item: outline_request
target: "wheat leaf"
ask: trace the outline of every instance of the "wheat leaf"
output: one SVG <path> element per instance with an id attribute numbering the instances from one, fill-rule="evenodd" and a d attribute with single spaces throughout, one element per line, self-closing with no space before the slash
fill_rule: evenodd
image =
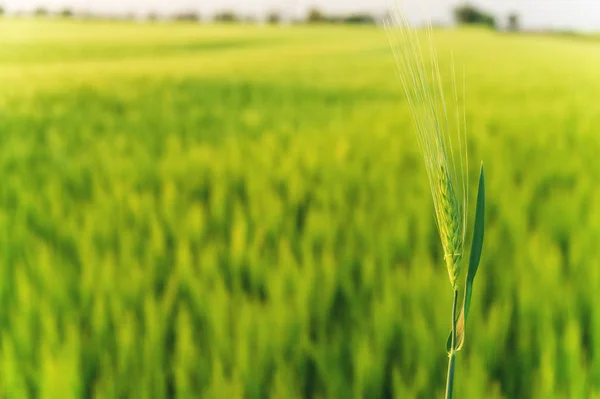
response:
<path id="1" fill-rule="evenodd" d="M 469 260 L 469 265 L 466 279 L 464 300 L 460 313 L 456 321 L 456 333 L 455 350 L 460 350 L 464 342 L 465 328 L 469 310 L 472 292 L 473 283 L 480 261 L 484 236 L 485 193 L 484 168 L 482 163 L 481 167 L 478 190 L 473 236 Z M 451 332 L 447 342 L 447 349 L 449 353 L 452 345 L 452 334 Z"/>

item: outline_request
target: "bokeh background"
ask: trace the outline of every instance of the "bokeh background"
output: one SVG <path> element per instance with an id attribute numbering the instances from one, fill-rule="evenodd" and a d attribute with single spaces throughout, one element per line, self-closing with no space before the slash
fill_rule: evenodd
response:
<path id="1" fill-rule="evenodd" d="M 447 364 L 445 342 L 450 326 L 451 292 L 437 234 L 427 180 L 409 110 L 397 80 L 388 39 L 380 23 L 386 10 L 384 1 L 242 2 L 4 0 L 0 25 L 0 396 L 8 398 L 442 398 Z M 405 1 L 405 8 L 416 27 L 430 16 L 445 90 L 452 89 L 452 60 L 464 74 L 469 151 L 472 205 L 480 160 L 485 163 L 487 188 L 486 237 L 467 328 L 466 345 L 458 355 L 455 394 L 459 398 L 600 398 L 600 216 L 600 34 L 600 13 L 594 1 L 474 1 L 467 3 Z"/>

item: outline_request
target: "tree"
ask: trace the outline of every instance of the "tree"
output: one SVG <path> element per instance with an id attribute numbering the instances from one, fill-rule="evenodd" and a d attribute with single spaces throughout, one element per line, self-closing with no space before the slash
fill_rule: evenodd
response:
<path id="1" fill-rule="evenodd" d="M 225 22 L 229 23 L 233 22 L 237 22 L 239 20 L 238 16 L 232 11 L 228 10 L 226 11 L 222 11 L 216 14 L 215 15 L 213 19 L 217 22 Z"/>
<path id="2" fill-rule="evenodd" d="M 63 18 L 72 18 L 74 14 L 72 10 L 68 8 L 63 8 L 59 13 L 59 15 Z"/>
<path id="3" fill-rule="evenodd" d="M 4 8 L 1 4 L 0 6 L 0 16 L 3 16 L 5 12 Z"/>
<path id="4" fill-rule="evenodd" d="M 511 13 L 508 17 L 508 30 L 514 32 L 516 32 L 520 30 L 520 23 L 518 14 L 514 13 Z"/>
<path id="5" fill-rule="evenodd" d="M 267 23 L 272 24 L 277 24 L 281 22 L 281 16 L 278 12 L 274 11 L 272 11 L 268 13 L 267 18 Z"/>
<path id="6" fill-rule="evenodd" d="M 345 16 L 342 20 L 343 23 L 352 24 L 375 24 L 376 22 L 375 18 L 373 16 L 366 13 L 358 13 L 354 14 L 351 14 L 347 16 Z"/>
<path id="7" fill-rule="evenodd" d="M 187 10 L 189 11 L 183 11 L 178 13 L 174 16 L 174 20 L 179 21 L 196 22 L 200 20 L 200 16 L 197 12 L 192 10 Z"/>
<path id="8" fill-rule="evenodd" d="M 316 23 L 325 22 L 326 18 L 324 14 L 318 9 L 314 7 L 310 9 L 308 13 L 307 20 L 310 23 Z"/>
<path id="9" fill-rule="evenodd" d="M 467 5 L 460 6 L 454 9 L 454 13 L 455 19 L 458 24 L 478 24 L 488 26 L 495 29 L 496 24 L 495 19 L 493 16 L 482 11 L 469 4 L 465 4 Z"/>
<path id="10" fill-rule="evenodd" d="M 47 9 L 42 7 L 37 7 L 39 8 L 35 9 L 34 14 L 35 16 L 40 17 L 48 16 L 49 13 Z"/>

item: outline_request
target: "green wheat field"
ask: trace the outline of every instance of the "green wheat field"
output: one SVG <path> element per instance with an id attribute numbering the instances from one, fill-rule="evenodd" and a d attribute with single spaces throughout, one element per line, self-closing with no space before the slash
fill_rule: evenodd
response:
<path id="1" fill-rule="evenodd" d="M 193 24 L 0 19 L 0 397 L 7 398 L 416 398 L 442 397 L 447 364 L 445 349 L 452 297 L 433 214 L 432 201 L 412 119 L 399 82 L 385 31 L 378 27 L 202 25 Z M 480 162 L 485 162 L 487 194 L 486 235 L 482 260 L 475 284 L 465 347 L 457 358 L 456 398 L 600 398 L 600 39 L 592 37 L 508 34 L 475 28 L 433 31 L 446 91 L 452 90 L 451 60 L 455 60 L 461 86 L 464 66 L 472 206 Z"/>

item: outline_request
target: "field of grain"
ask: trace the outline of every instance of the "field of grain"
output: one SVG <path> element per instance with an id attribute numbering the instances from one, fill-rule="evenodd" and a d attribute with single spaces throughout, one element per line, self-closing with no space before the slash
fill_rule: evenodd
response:
<path id="1" fill-rule="evenodd" d="M 451 291 L 436 230 L 427 179 L 408 108 L 398 82 L 385 32 L 376 27 L 269 27 L 0 19 L 0 397 L 82 398 L 431 398 L 443 395 L 447 360 L 445 342 L 450 326 Z M 479 29 L 434 31 L 443 76 L 449 89 L 451 50 L 459 70 L 465 69 L 472 204 L 480 160 L 485 161 L 487 190 L 486 238 L 469 318 L 466 343 L 458 357 L 455 391 L 456 398 L 600 398 L 600 229 L 600 41 L 561 37 L 508 35 Z"/>

